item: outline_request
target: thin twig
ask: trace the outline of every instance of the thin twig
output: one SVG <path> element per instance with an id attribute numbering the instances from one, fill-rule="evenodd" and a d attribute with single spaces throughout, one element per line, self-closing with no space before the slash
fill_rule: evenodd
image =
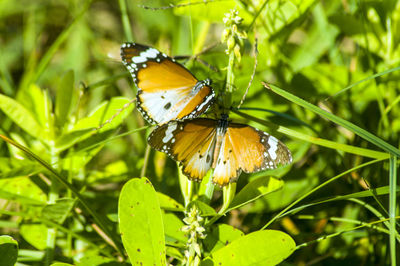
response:
<path id="1" fill-rule="evenodd" d="M 137 5 L 140 7 L 145 9 L 154 10 L 152 11 L 160 10 L 164 10 L 168 9 L 175 8 L 183 7 L 193 5 L 206 4 L 212 2 L 227 1 L 225 0 L 207 0 L 209 1 L 203 0 L 205 1 L 191 2 L 187 3 L 179 4 L 176 5 L 171 3 L 167 6 L 159 7 L 153 7 L 142 5 Z"/>
<path id="2" fill-rule="evenodd" d="M 136 101 L 136 98 L 134 98 L 134 99 L 125 104 L 122 108 L 118 109 L 116 113 L 109 119 L 102 124 L 98 127 L 93 130 L 99 130 L 105 126 L 106 125 L 112 122 L 115 118 L 116 117 L 122 112 L 125 110 L 132 104 Z"/>
<path id="3" fill-rule="evenodd" d="M 247 88 L 238 106 L 237 105 L 237 109 L 239 109 L 243 103 L 248 93 L 250 87 L 254 79 L 258 62 L 258 56 L 257 41 L 257 37 L 255 40 L 254 51 L 254 55 L 255 61 L 252 75 Z"/>

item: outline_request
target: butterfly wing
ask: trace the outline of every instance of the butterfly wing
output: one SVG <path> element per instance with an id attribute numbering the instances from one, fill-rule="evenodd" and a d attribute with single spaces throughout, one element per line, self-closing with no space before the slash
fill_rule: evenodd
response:
<path id="1" fill-rule="evenodd" d="M 292 160 L 290 151 L 281 141 L 270 135 L 253 127 L 242 124 L 230 123 L 226 130 L 217 159 L 214 172 L 213 182 L 221 186 L 227 185 L 230 182 L 236 181 L 242 170 L 247 173 L 252 173 L 267 169 L 274 169 L 280 164 L 289 164 Z"/>
<path id="2" fill-rule="evenodd" d="M 211 167 L 213 159 L 216 139 L 216 127 L 217 121 L 211 119 L 197 118 L 199 119 L 180 121 L 171 121 L 168 123 L 157 127 L 150 135 L 147 142 L 155 149 L 163 152 L 167 154 L 175 160 L 180 162 L 183 167 L 182 170 L 185 175 L 190 179 L 200 181 L 206 174 Z"/>
<path id="3" fill-rule="evenodd" d="M 175 119 L 179 120 L 198 116 L 207 110 L 212 103 L 214 96 L 214 92 L 207 82 L 200 82 L 184 67 L 163 53 L 154 48 L 134 43 L 126 43 L 121 46 L 121 57 L 123 62 L 131 74 L 135 83 L 138 88 L 137 101 L 137 107 L 147 121 L 151 123 L 163 124 Z"/>

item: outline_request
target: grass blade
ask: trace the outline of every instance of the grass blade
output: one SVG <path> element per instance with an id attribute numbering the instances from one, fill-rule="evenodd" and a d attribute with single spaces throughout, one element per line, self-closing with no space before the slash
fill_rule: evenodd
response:
<path id="1" fill-rule="evenodd" d="M 390 194 L 389 195 L 389 207 L 390 239 L 390 247 L 391 261 L 391 265 L 396 265 L 396 234 L 397 234 L 395 226 L 396 226 L 396 217 L 395 219 L 396 211 L 396 192 L 397 166 L 396 162 L 397 160 L 397 156 L 393 155 L 391 155 L 389 162 L 390 162 L 389 179 Z"/>
<path id="2" fill-rule="evenodd" d="M 380 138 L 374 135 L 354 124 L 341 118 L 318 107 L 296 96 L 273 85 L 269 85 L 265 83 L 262 84 L 269 89 L 281 96 L 291 101 L 296 104 L 301 106 L 341 126 L 349 130 L 364 139 L 379 147 L 385 151 L 394 155 L 400 156 L 400 150 L 391 145 Z"/>

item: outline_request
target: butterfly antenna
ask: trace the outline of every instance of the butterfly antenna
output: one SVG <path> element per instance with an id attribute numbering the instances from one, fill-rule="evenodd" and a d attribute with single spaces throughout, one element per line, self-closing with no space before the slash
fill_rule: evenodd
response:
<path id="1" fill-rule="evenodd" d="M 178 4 L 176 5 L 171 3 L 167 6 L 159 7 L 153 7 L 142 5 L 137 5 L 140 7 L 146 9 L 155 11 L 160 10 L 164 10 L 168 9 L 175 8 L 183 7 L 193 5 L 206 4 L 212 2 L 227 1 L 225 0 L 207 0 L 209 1 L 204 0 L 203 1 L 193 2 Z"/>
<path id="2" fill-rule="evenodd" d="M 258 54 L 257 41 L 257 37 L 255 40 L 254 51 L 254 55 L 255 61 L 253 69 L 253 72 L 249 81 L 249 83 L 245 92 L 238 106 L 237 105 L 237 109 L 241 109 L 240 108 L 244 101 L 248 93 L 250 87 L 254 79 L 258 62 Z"/>
<path id="3" fill-rule="evenodd" d="M 176 60 L 180 60 L 184 59 L 189 60 L 195 60 L 199 62 L 214 72 L 219 72 L 219 70 L 214 66 L 199 58 L 199 56 L 211 50 L 222 43 L 219 41 L 208 46 L 198 53 L 194 55 L 182 55 L 174 56 L 173 58 Z"/>
<path id="4" fill-rule="evenodd" d="M 103 123 L 98 127 L 93 130 L 99 130 L 105 126 L 106 125 L 112 122 L 115 118 L 116 117 L 122 112 L 125 110 L 132 104 L 136 101 L 136 98 L 133 99 L 124 105 L 122 108 L 118 109 L 116 113 L 109 119 Z"/>

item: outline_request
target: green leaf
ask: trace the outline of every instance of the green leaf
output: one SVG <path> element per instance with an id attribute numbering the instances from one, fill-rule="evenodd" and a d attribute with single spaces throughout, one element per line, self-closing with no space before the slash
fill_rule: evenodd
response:
<path id="1" fill-rule="evenodd" d="M 184 259 L 183 258 L 183 256 L 180 252 L 179 249 L 169 246 L 167 246 L 166 249 L 167 256 L 180 260 Z"/>
<path id="2" fill-rule="evenodd" d="M 125 106 L 130 103 L 129 99 L 122 97 L 115 97 L 110 100 L 102 103 L 93 111 L 86 117 L 78 121 L 74 127 L 72 131 L 85 129 L 96 128 L 102 125 L 104 126 L 100 130 L 101 132 L 106 130 L 113 129 L 120 125 L 123 120 L 133 109 L 133 104 Z M 108 120 L 112 119 L 112 121 Z M 126 108 L 123 110 L 121 109 Z"/>
<path id="3" fill-rule="evenodd" d="M 4 95 L 0 94 L 0 109 L 16 124 L 27 133 L 32 136 L 38 139 L 46 139 L 47 136 L 44 133 L 41 127 L 31 112 L 18 102 L 11 98 Z"/>
<path id="4" fill-rule="evenodd" d="M 185 210 L 184 206 L 172 198 L 162 193 L 158 192 L 157 191 L 158 198 L 160 205 L 161 208 L 166 210 L 173 211 L 181 211 L 181 212 Z"/>
<path id="5" fill-rule="evenodd" d="M 226 211 L 228 212 L 233 209 L 235 209 L 245 205 L 256 200 L 261 197 L 262 197 L 283 187 L 284 182 L 282 180 L 271 177 L 260 177 L 246 185 L 235 197 L 230 205 L 229 209 Z"/>
<path id="6" fill-rule="evenodd" d="M 45 204 L 47 198 L 45 193 L 33 182 L 29 178 L 24 176 L 25 177 L 21 177 L 10 179 L 6 179 L 0 180 L 0 198 L 16 201 L 22 204 L 29 204 L 40 205 Z"/>
<path id="7" fill-rule="evenodd" d="M 68 198 L 64 198 L 62 199 L 57 199 L 55 204 L 50 204 L 45 206 L 42 210 L 42 216 L 47 219 L 59 224 L 61 224 L 64 222 L 72 208 L 74 206 L 75 200 Z"/>
<path id="8" fill-rule="evenodd" d="M 111 266 L 120 266 L 125 265 L 123 266 L 127 266 L 130 264 L 118 262 L 113 259 L 96 255 L 92 255 L 90 256 L 86 256 L 80 259 L 79 263 L 76 264 L 76 266 L 88 266 L 86 265 L 95 266 L 106 266 L 104 265 Z"/>
<path id="9" fill-rule="evenodd" d="M 57 149 L 57 152 L 60 152 L 71 147 L 73 145 L 83 139 L 89 137 L 91 132 L 92 133 L 94 132 L 93 129 L 84 129 L 82 130 L 78 130 L 67 133 L 62 135 L 58 138 L 57 137 L 55 145 Z"/>
<path id="10" fill-rule="evenodd" d="M 0 238 L 0 255 L 1 265 L 15 265 L 18 255 L 18 242 L 11 237 L 12 236 L 5 235 L 1 235 Z"/>
<path id="11" fill-rule="evenodd" d="M 221 248 L 231 243 L 235 240 L 245 235 L 244 234 L 244 233 L 238 229 L 226 224 L 219 224 L 210 228 L 210 232 L 207 233 L 207 237 L 203 240 L 203 242 L 207 250 L 212 253 Z"/>
<path id="12" fill-rule="evenodd" d="M 212 253 L 211 256 L 216 265 L 238 265 L 242 266 L 251 265 L 275 265 L 279 263 L 289 256 L 295 249 L 296 245 L 293 239 L 288 235 L 280 231 L 272 230 L 264 230 L 251 233 L 235 240 L 230 244 Z"/>
<path id="13" fill-rule="evenodd" d="M 181 231 L 181 229 L 184 225 L 184 224 L 181 219 L 180 219 L 175 215 L 171 213 L 166 213 L 162 216 L 164 227 L 165 237 L 167 241 L 175 243 L 177 242 L 186 243 L 187 239 L 187 237 L 183 231 Z"/>
<path id="14" fill-rule="evenodd" d="M 340 33 L 337 28 L 329 24 L 325 15 L 322 5 L 318 4 L 314 10 L 315 17 L 319 21 L 313 25 L 313 27 L 309 30 L 307 38 L 297 50 L 296 48 L 291 56 L 290 54 L 290 64 L 294 70 L 294 71 L 298 71 L 303 68 L 310 65 L 314 64 L 331 46 L 335 45 L 336 36 Z M 314 44 L 318 43 L 318 45 Z"/>
<path id="15" fill-rule="evenodd" d="M 148 179 L 144 178 L 135 178 L 127 182 L 122 189 L 119 200 L 119 221 L 123 244 L 133 265 L 137 264 L 148 265 L 166 265 L 166 256 L 163 224 L 160 207 L 156 193 L 151 183 Z"/>
<path id="16" fill-rule="evenodd" d="M 194 206 L 196 206 L 199 210 L 200 212 L 202 217 L 207 216 L 214 216 L 216 215 L 216 211 L 211 207 L 205 203 L 201 201 L 197 200 L 190 202 L 187 207 L 187 210 L 189 210 Z"/>
<path id="17" fill-rule="evenodd" d="M 25 240 L 34 247 L 39 250 L 45 250 L 47 245 L 46 246 L 47 236 L 47 227 L 43 224 L 22 224 L 20 228 L 20 233 Z"/>
<path id="18" fill-rule="evenodd" d="M 70 69 L 61 79 L 58 88 L 57 93 L 55 109 L 56 121 L 56 125 L 60 127 L 64 125 L 68 117 L 74 92 L 74 72 Z"/>
<path id="19" fill-rule="evenodd" d="M 12 158 L 9 159 L 10 163 L 6 165 L 0 164 L 1 173 L 0 174 L 0 179 L 12 178 L 31 175 L 36 172 L 42 171 L 42 170 L 37 164 L 32 162 L 28 160 L 15 160 L 14 162 Z"/>

